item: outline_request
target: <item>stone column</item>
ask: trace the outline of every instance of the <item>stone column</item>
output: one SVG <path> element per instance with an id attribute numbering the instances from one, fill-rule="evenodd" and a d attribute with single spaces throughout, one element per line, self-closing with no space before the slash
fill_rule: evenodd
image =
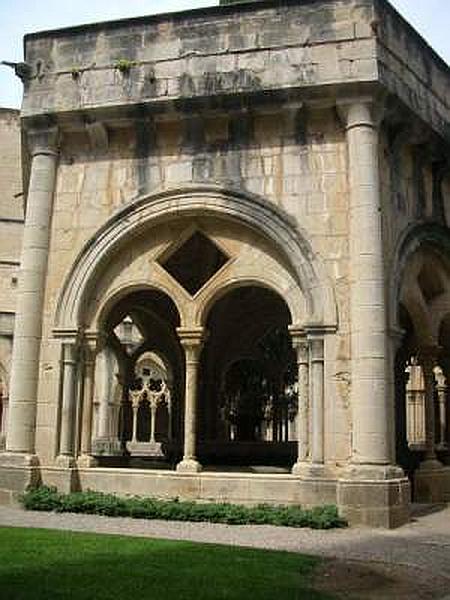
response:
<path id="1" fill-rule="evenodd" d="M 3 448 L 4 443 L 5 445 L 7 431 L 8 415 L 8 407 L 9 403 L 8 401 L 8 397 L 2 397 L 2 412 L 0 428 L 0 447 Z"/>
<path id="2" fill-rule="evenodd" d="M 393 413 L 387 366 L 388 349 L 385 304 L 384 265 L 378 155 L 379 136 L 378 129 L 379 108 L 370 97 L 340 104 L 339 108 L 345 125 L 348 150 L 350 195 L 349 204 L 350 281 L 351 348 L 352 356 L 351 404 L 353 429 L 352 436 L 352 464 L 357 465 L 369 465 L 373 474 L 377 466 L 382 467 L 394 463 L 393 432 L 389 424 Z"/>
<path id="3" fill-rule="evenodd" d="M 60 441 L 59 454 L 57 460 L 58 465 L 64 467 L 70 467 L 74 466 L 75 445 L 75 428 L 77 401 L 77 368 L 79 353 L 77 344 L 73 341 L 68 342 L 63 342 L 62 349 L 62 377 L 63 381 L 62 390 L 62 399 L 61 420 Z"/>
<path id="4" fill-rule="evenodd" d="M 93 407 L 95 380 L 96 352 L 97 343 L 95 339 L 85 341 L 83 349 L 84 375 L 81 432 L 81 455 L 77 461 L 79 466 L 84 467 L 90 467 L 95 466 L 96 462 L 92 454 L 92 434 L 93 412 Z"/>
<path id="5" fill-rule="evenodd" d="M 433 503 L 437 503 L 444 502 L 446 498 L 446 473 L 442 463 L 436 458 L 436 432 L 435 409 L 435 399 L 434 395 L 435 389 L 434 369 L 440 349 L 438 346 L 427 346 L 419 349 L 418 354 L 418 361 L 422 368 L 425 391 L 425 456 L 419 467 L 415 472 L 414 480 L 415 498 L 416 502 Z"/>
<path id="6" fill-rule="evenodd" d="M 36 131 L 28 131 L 27 138 L 32 159 L 22 248 L 20 279 L 20 291 L 17 302 L 12 361 L 9 422 L 6 448 L 9 453 L 32 456 L 35 451 L 35 428 L 37 404 L 38 379 L 43 307 L 49 247 L 50 228 L 57 167 L 57 129 L 47 129 Z"/>
<path id="7" fill-rule="evenodd" d="M 197 438 L 196 434 L 197 416 L 197 402 L 198 372 L 199 362 L 204 336 L 204 328 L 191 329 L 183 328 L 178 328 L 177 331 L 185 353 L 185 408 L 184 431 L 184 448 L 183 459 L 177 466 L 177 471 L 194 473 L 201 471 L 201 466 L 196 457 L 196 446 Z"/>
<path id="8" fill-rule="evenodd" d="M 447 382 L 444 374 L 442 368 L 435 369 L 436 388 L 438 403 L 439 425 L 438 445 L 439 445 L 441 449 L 446 449 L 447 445 L 447 390 L 448 392 Z"/>
<path id="9" fill-rule="evenodd" d="M 112 352 L 108 346 L 103 347 L 102 360 L 102 376 L 103 382 L 102 391 L 102 395 L 100 399 L 98 417 L 98 437 L 101 439 L 109 439 L 110 435 L 110 408 L 112 389 L 111 382 L 114 376 L 112 364 Z"/>
<path id="10" fill-rule="evenodd" d="M 322 466 L 324 462 L 324 346 L 323 337 L 317 335 L 312 335 L 309 339 L 310 343 L 311 363 L 310 381 L 311 393 L 312 427 L 311 454 L 312 467 Z"/>
<path id="11" fill-rule="evenodd" d="M 298 379 L 298 401 L 297 424 L 298 446 L 298 454 L 296 463 L 293 468 L 293 474 L 301 474 L 308 464 L 309 450 L 309 345 L 304 331 L 300 329 L 290 328 L 293 346 L 296 351 L 297 357 Z"/>
<path id="12" fill-rule="evenodd" d="M 428 467 L 439 468 L 443 465 L 436 459 L 436 430 L 435 407 L 435 400 L 434 396 L 435 388 L 435 383 L 434 370 L 439 351 L 438 347 L 430 346 L 421 348 L 418 353 L 418 361 L 422 368 L 424 381 L 425 393 L 425 459 L 420 468 Z"/>
<path id="13" fill-rule="evenodd" d="M 132 437 L 131 441 L 134 445 L 138 442 L 137 438 L 138 418 L 139 409 L 141 401 L 141 392 L 130 392 L 131 403 L 132 411 Z"/>
<path id="14" fill-rule="evenodd" d="M 381 108 L 374 97 L 355 97 L 339 103 L 338 108 L 345 127 L 348 157 L 349 203 L 349 259 L 350 281 L 349 292 L 351 359 L 351 377 L 350 400 L 352 429 L 351 460 L 339 479 L 337 490 L 337 502 L 341 513 L 352 522 L 365 523 L 372 526 L 394 527 L 406 522 L 409 517 L 410 486 L 401 469 L 395 466 L 394 447 L 394 396 L 388 364 L 390 356 L 388 341 L 385 286 L 384 255 L 382 228 L 382 209 L 379 176 L 379 130 Z"/>

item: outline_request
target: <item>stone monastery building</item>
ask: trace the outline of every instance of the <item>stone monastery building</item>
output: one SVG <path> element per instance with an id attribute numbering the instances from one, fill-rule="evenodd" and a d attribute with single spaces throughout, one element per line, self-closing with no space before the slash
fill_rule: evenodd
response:
<path id="1" fill-rule="evenodd" d="M 247 503 L 305 504 L 334 503 L 351 522 L 392 528 L 408 521 L 410 501 L 450 501 L 449 403 L 450 355 L 450 68 L 385 0 L 266 0 L 224 3 L 218 7 L 102 23 L 26 35 L 24 62 L 14 66 L 25 87 L 21 112 L 0 109 L 0 387 L 1 409 L 0 502 L 10 502 L 28 485 L 48 484 L 63 490 L 92 489 L 117 493 Z"/>

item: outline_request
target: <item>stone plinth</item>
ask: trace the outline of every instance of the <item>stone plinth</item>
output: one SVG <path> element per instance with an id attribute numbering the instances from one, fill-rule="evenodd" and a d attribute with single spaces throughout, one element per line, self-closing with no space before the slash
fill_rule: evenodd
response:
<path id="1" fill-rule="evenodd" d="M 37 487 L 41 482 L 41 475 L 39 467 L 39 462 L 36 456 L 24 454 L 2 453 L 0 456 L 0 504 L 11 504 L 16 502 L 19 495 L 28 488 L 33 487 Z"/>
<path id="2" fill-rule="evenodd" d="M 410 517 L 410 485 L 407 478 L 384 480 L 339 480 L 337 488 L 337 502 L 341 515 L 347 519 L 351 525 L 364 525 L 377 528 L 395 528 L 406 524 Z"/>
<path id="3" fill-rule="evenodd" d="M 414 501 L 421 503 L 440 503 L 448 501 L 450 496 L 446 493 L 450 486 L 450 468 L 444 466 L 437 461 L 424 461 L 417 470 L 414 477 Z"/>

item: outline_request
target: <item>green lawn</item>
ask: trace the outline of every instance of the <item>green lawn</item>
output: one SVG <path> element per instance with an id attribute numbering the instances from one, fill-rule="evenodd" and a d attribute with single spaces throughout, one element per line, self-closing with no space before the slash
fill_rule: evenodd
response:
<path id="1" fill-rule="evenodd" d="M 7 600 L 54 600 L 63 599 L 84 600 L 125 600 L 129 598 L 139 600 L 219 600 L 223 599 L 236 600 L 324 600 L 331 597 L 310 590 L 309 583 L 318 559 L 285 552 L 265 551 L 195 543 L 135 538 L 34 529 L 0 528 L 0 598 Z"/>

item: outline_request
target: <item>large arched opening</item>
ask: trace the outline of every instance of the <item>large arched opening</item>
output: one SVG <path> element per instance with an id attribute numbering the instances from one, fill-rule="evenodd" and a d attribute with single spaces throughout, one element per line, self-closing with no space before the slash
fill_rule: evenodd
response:
<path id="1" fill-rule="evenodd" d="M 401 341 L 397 349 L 395 363 L 396 433 L 396 458 L 413 483 L 413 493 L 416 500 L 424 500 L 430 497 L 429 484 L 425 494 L 423 484 L 424 474 L 435 473 L 448 462 L 449 430 L 448 420 L 449 402 L 448 384 L 449 370 L 449 332 L 448 315 L 450 311 L 450 262 L 443 243 L 439 244 L 436 236 L 421 238 L 418 231 L 418 237 L 405 246 L 401 264 L 401 278 L 397 298 L 397 327 L 401 334 Z"/>
<path id="2" fill-rule="evenodd" d="M 295 460 L 297 436 L 295 418 L 297 411 L 297 390 L 296 359 L 288 329 L 292 317 L 283 298 L 275 292 L 262 286 L 248 285 L 231 289 L 217 299 L 211 306 L 206 319 L 207 338 L 201 356 L 198 422 L 199 434 L 199 457 L 202 464 L 217 464 L 251 469 L 260 466 L 276 466 L 289 468 Z"/>
<path id="3" fill-rule="evenodd" d="M 173 462 L 180 452 L 184 375 L 183 356 L 176 331 L 181 321 L 177 307 L 168 295 L 156 289 L 142 289 L 122 295 L 116 303 L 109 307 L 101 322 L 100 329 L 102 344 L 100 355 L 102 360 L 98 360 L 96 405 L 94 413 L 94 433 L 93 452 L 101 464 L 127 463 L 136 465 L 140 462 L 156 460 Z"/>
<path id="4" fill-rule="evenodd" d="M 141 199 L 123 208 L 88 241 L 66 279 L 56 312 L 55 333 L 62 341 L 64 357 L 75 344 L 97 347 L 78 374 L 82 391 L 81 448 L 73 447 L 83 465 L 92 465 L 90 454 L 104 465 L 128 462 L 144 466 L 156 458 L 180 470 L 197 471 L 203 467 L 267 465 L 288 468 L 294 462 L 298 439 L 295 421 L 295 397 L 294 355 L 288 329 L 309 353 L 308 331 L 314 330 L 315 348 L 323 347 L 323 331 L 331 331 L 337 322 L 333 290 L 323 272 L 323 265 L 300 230 L 280 210 L 257 197 L 208 187 L 162 193 Z M 73 405 L 74 388 L 66 384 L 73 376 L 69 360 L 63 362 L 61 404 Z M 318 383 L 314 390 L 323 405 L 323 351 L 318 349 L 314 369 Z M 323 431 L 323 408 L 319 408 L 316 417 L 321 438 Z M 72 426 L 69 419 L 61 419 L 61 430 L 68 433 Z M 69 455 L 69 444 L 59 444 L 61 457 Z M 252 395 L 257 399 L 238 403 L 237 396 Z M 248 373 L 254 383 L 246 388 L 242 380 Z M 158 398 L 165 410 L 152 414 Z M 308 415 L 304 410 L 302 422 L 308 436 Z M 89 375 L 90 363 L 95 363 L 95 377 Z M 95 394 L 89 390 L 92 377 L 95 381 Z M 231 414 L 237 401 L 236 423 Z M 310 369 L 307 360 L 301 369 Z M 92 424 L 89 412 L 94 405 Z M 254 411 L 248 408 L 254 400 Z"/>

